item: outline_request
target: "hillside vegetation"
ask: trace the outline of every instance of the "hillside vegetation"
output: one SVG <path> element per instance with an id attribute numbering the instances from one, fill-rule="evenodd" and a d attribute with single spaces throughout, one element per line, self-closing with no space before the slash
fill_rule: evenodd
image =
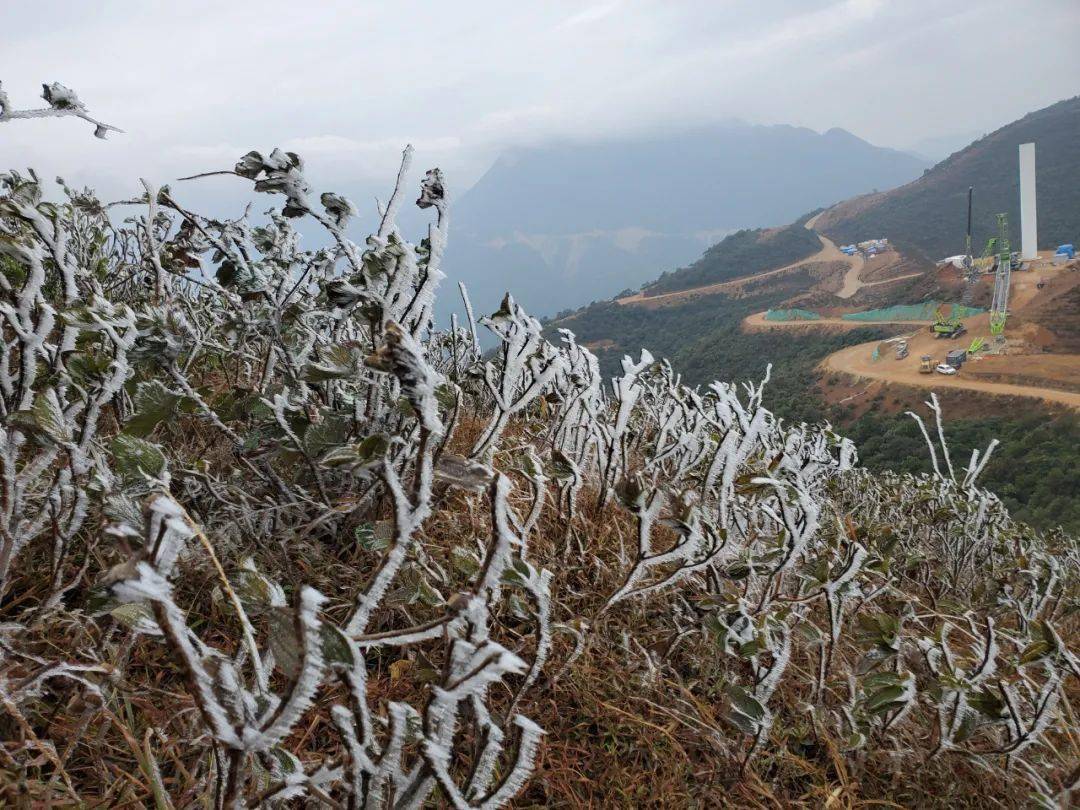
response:
<path id="1" fill-rule="evenodd" d="M 297 154 L 245 154 L 232 173 L 282 204 L 263 221 L 212 219 L 186 208 L 177 192 L 148 185 L 120 223 L 91 192 L 62 187 L 56 204 L 35 175 L 0 174 L 0 482 L 0 796 L 12 806 L 457 808 L 784 805 L 1019 806 L 1069 804 L 1079 750 L 1069 724 L 1080 670 L 1075 653 L 1076 539 L 1023 526 L 979 480 L 995 446 L 963 459 L 950 456 L 936 400 L 919 426 L 934 460 L 929 474 L 875 473 L 859 465 L 854 445 L 825 425 L 789 424 L 763 406 L 770 379 L 692 389 L 644 349 L 624 358 L 609 386 L 595 356 L 566 331 L 552 341 L 509 294 L 496 312 L 442 333 L 431 320 L 449 221 L 442 172 L 426 172 L 416 205 L 432 217 L 425 238 L 410 243 L 395 223 L 406 193 L 399 183 L 363 247 L 347 235 L 357 208 L 336 192 L 314 197 Z M 291 222 L 303 216 L 326 230 L 330 247 L 305 251 Z M 481 326 L 499 343 L 484 357 L 475 338 Z"/>
<path id="2" fill-rule="evenodd" d="M 728 236 L 708 249 L 701 258 L 687 267 L 661 274 L 657 281 L 647 286 L 644 291 L 646 296 L 690 289 L 786 266 L 820 251 L 821 243 L 814 232 L 803 227 L 806 217 L 797 222 L 784 227 L 768 229 L 744 229 Z"/>
<path id="3" fill-rule="evenodd" d="M 998 232 L 996 213 L 1008 213 L 1011 239 L 1018 250 L 1019 241 L 1019 202 L 1018 145 L 1028 142 L 1036 143 L 1039 245 L 1043 250 L 1080 239 L 1080 95 L 1032 113 L 980 139 L 934 166 L 919 179 L 893 190 L 848 201 L 828 211 L 819 222 L 819 228 L 830 237 L 845 242 L 885 236 L 904 251 L 932 260 L 963 252 L 964 245 L 968 186 L 974 186 L 973 240 L 977 251 Z"/>
<path id="4" fill-rule="evenodd" d="M 950 437 L 961 455 L 994 439 L 1001 441 L 1001 446 L 983 473 L 983 479 L 1018 518 L 1033 525 L 1047 528 L 1059 526 L 1075 536 L 1080 535 L 1080 502 L 1075 493 L 1080 492 L 1080 420 L 1073 414 L 1050 416 L 1037 412 L 1017 416 L 989 415 L 980 419 L 962 418 L 949 420 Z M 844 426 L 844 431 L 858 446 L 862 462 L 872 469 L 920 473 L 929 470 L 929 460 L 919 451 L 924 440 L 912 421 L 897 416 L 870 413 Z"/>

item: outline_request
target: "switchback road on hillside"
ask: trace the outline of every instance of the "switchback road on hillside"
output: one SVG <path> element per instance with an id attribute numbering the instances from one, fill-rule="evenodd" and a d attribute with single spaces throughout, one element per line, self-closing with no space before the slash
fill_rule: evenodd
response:
<path id="1" fill-rule="evenodd" d="M 842 262 L 848 265 L 838 297 L 846 299 L 852 297 L 863 287 L 887 284 L 921 275 L 916 273 L 873 282 L 864 282 L 859 279 L 865 263 L 863 255 L 847 256 L 832 241 L 814 230 L 823 211 L 806 221 L 804 228 L 813 231 L 821 243 L 821 248 L 817 253 L 784 266 L 752 275 L 684 290 L 647 296 L 642 292 L 616 300 L 621 305 L 670 305 L 702 296 L 731 291 L 766 278 L 784 273 L 810 263 Z"/>

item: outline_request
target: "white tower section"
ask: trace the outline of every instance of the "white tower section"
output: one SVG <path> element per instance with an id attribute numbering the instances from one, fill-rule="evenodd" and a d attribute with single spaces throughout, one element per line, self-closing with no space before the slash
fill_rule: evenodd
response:
<path id="1" fill-rule="evenodd" d="M 1035 143 L 1025 143 L 1019 145 L 1020 203 L 1021 231 L 1021 258 L 1026 260 L 1038 258 L 1037 232 L 1036 195 L 1035 149 Z"/>

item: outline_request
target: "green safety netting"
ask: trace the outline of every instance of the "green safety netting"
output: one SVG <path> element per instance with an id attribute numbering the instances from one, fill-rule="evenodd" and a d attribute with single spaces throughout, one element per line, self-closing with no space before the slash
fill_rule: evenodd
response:
<path id="1" fill-rule="evenodd" d="M 795 321 L 818 320 L 822 317 L 814 312 L 802 309 L 795 308 L 789 309 L 768 310 L 763 317 L 768 321 Z"/>
<path id="2" fill-rule="evenodd" d="M 845 314 L 841 316 L 844 320 L 862 321 L 932 321 L 937 317 L 939 308 L 946 319 L 959 318 L 965 318 L 986 312 L 985 309 L 965 306 L 960 304 L 943 304 L 931 301 L 920 304 L 898 305 L 866 311 Z"/>

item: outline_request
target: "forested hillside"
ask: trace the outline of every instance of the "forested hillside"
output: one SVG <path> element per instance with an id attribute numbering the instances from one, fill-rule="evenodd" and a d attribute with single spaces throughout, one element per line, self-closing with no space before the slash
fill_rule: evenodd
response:
<path id="1" fill-rule="evenodd" d="M 747 333 L 739 327 L 744 316 L 769 308 L 784 297 L 781 292 L 734 300 L 722 295 L 693 300 L 676 308 L 629 308 L 610 303 L 595 304 L 579 312 L 573 319 L 550 325 L 548 331 L 554 335 L 556 326 L 569 328 L 587 345 L 598 343 L 597 353 L 602 374 L 609 376 L 619 372 L 621 358 L 634 346 L 648 344 L 656 356 L 667 357 L 689 385 L 703 385 L 715 379 L 738 380 L 758 379 L 770 364 L 775 372 L 763 395 L 769 408 L 784 418 L 810 422 L 822 421 L 827 416 L 824 404 L 813 395 L 816 362 L 831 352 L 889 334 L 880 327 L 869 327 L 841 333 L 818 333 L 805 340 L 792 340 L 790 334 L 779 332 Z"/>
<path id="2" fill-rule="evenodd" d="M 973 231 L 976 250 L 997 233 L 996 213 L 1008 213 L 1011 237 L 1019 244 L 1019 204 L 1018 145 L 1028 142 L 1036 143 L 1039 243 L 1044 250 L 1065 242 L 1080 242 L 1080 120 L 1080 97 L 1074 97 L 1030 114 L 978 140 L 925 172 L 921 178 L 894 190 L 851 200 L 827 212 L 818 223 L 823 233 L 844 242 L 884 236 L 903 249 L 933 260 L 963 252 L 966 223 L 966 198 L 968 186 L 975 187 Z"/>
<path id="3" fill-rule="evenodd" d="M 644 291 L 646 296 L 689 289 L 732 279 L 788 265 L 813 254 L 820 249 L 821 244 L 817 236 L 803 226 L 808 217 L 802 217 L 797 222 L 787 226 L 767 229 L 744 229 L 728 236 L 708 249 L 702 257 L 689 266 L 661 274 L 656 282 L 648 285 Z"/>

